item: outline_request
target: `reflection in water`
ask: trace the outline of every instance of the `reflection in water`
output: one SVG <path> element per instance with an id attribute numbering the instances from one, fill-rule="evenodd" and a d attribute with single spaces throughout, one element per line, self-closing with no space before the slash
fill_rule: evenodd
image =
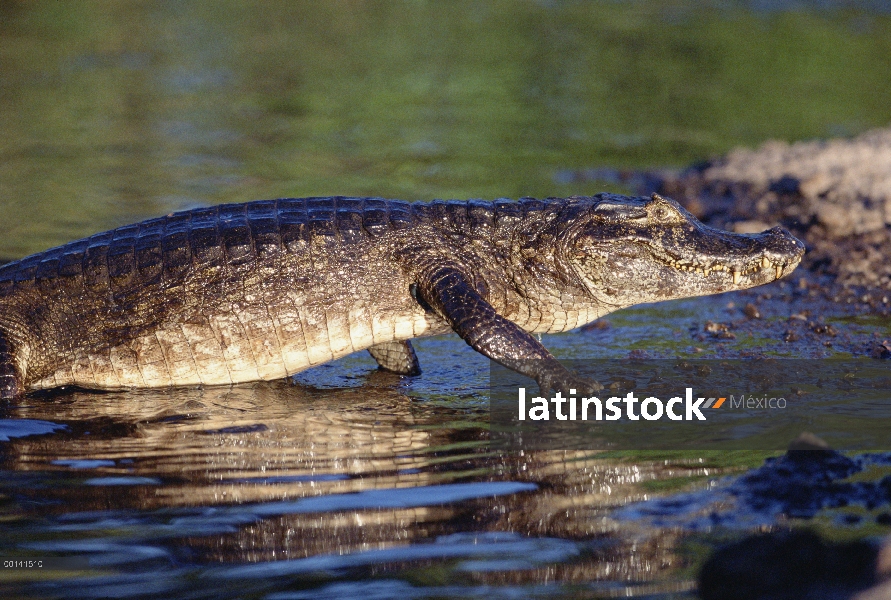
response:
<path id="1" fill-rule="evenodd" d="M 68 436 L 22 438 L 14 447 L 19 469 L 44 469 L 52 461 L 100 460 L 114 463 L 93 470 L 105 476 L 137 472 L 165 481 L 164 490 L 144 490 L 141 507 L 219 502 L 251 502 L 283 497 L 360 491 L 367 487 L 366 478 L 373 477 L 378 486 L 422 485 L 431 481 L 425 450 L 449 443 L 448 436 L 422 429 L 423 419 L 412 410 L 412 401 L 393 387 L 367 386 L 319 392 L 278 382 L 243 387 L 99 394 L 77 392 L 49 400 L 29 399 L 15 412 L 22 417 L 51 419 L 57 423 L 70 423 Z M 387 374 L 374 372 L 375 376 L 392 380 Z"/>
<path id="2" fill-rule="evenodd" d="M 396 576 L 395 589 L 409 581 L 419 586 L 416 595 L 469 593 L 469 585 L 520 586 L 530 594 L 538 584 L 619 580 L 664 581 L 652 590 L 687 589 L 689 584 L 673 575 L 681 561 L 675 556 L 671 534 L 637 539 L 616 535 L 609 508 L 641 496 L 640 480 L 658 476 L 658 469 L 600 460 L 581 452 L 495 453 L 487 447 L 487 412 L 478 406 L 450 407 L 414 400 L 398 375 L 366 370 L 364 361 L 331 375 L 321 374 L 318 387 L 275 382 L 238 387 L 95 394 L 80 391 L 21 399 L 5 415 L 65 426 L 51 433 L 12 438 L 2 454 L 8 538 L 0 544 L 0 553 L 17 556 L 88 556 L 89 571 L 49 571 L 30 589 L 35 593 L 98 597 L 111 593 L 139 594 L 151 574 L 154 593 L 201 589 L 232 590 L 232 595 L 319 586 L 342 578 Z M 72 595 L 67 578 L 78 576 L 78 593 Z M 459 352 L 461 341 L 449 340 L 445 347 Z"/>
<path id="3" fill-rule="evenodd" d="M 454 336 L 417 340 L 424 375 L 407 379 L 377 370 L 366 352 L 299 374 L 296 385 L 281 381 L 234 387 L 95 393 L 76 391 L 22 398 L 0 410 L 0 486 L 0 556 L 88 558 L 88 565 L 33 573 L 0 573 L 0 595 L 25 590 L 34 596 L 95 597 L 169 594 L 193 597 L 336 597 L 367 593 L 382 597 L 555 597 L 594 597 L 649 594 L 679 597 L 689 594 L 694 569 L 715 539 L 701 539 L 714 511 L 735 511 L 728 489 L 744 500 L 751 485 L 720 482 L 720 476 L 762 464 L 765 453 L 640 453 L 516 449 L 504 452 L 488 446 L 488 363 Z M 615 328 L 547 337 L 545 344 L 561 357 L 626 355 L 636 345 L 663 339 L 664 351 L 678 352 L 690 342 L 681 330 L 695 320 L 728 318 L 728 297 L 744 306 L 745 293 L 627 310 L 609 317 Z M 720 351 L 738 357 L 748 344 L 741 322 L 739 339 Z M 838 322 L 839 334 L 858 344 L 858 323 Z M 771 524 L 776 518 L 740 513 L 740 523 Z M 668 496 L 662 500 L 628 507 L 631 502 Z"/>

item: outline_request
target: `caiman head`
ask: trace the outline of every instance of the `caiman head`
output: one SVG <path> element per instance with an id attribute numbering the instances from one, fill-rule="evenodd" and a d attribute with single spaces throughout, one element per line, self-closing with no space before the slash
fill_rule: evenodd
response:
<path id="1" fill-rule="evenodd" d="M 572 268 L 598 303 L 617 308 L 643 303 L 705 295 L 753 287 L 771 282 L 791 273 L 802 259 L 804 244 L 780 226 L 757 234 L 736 234 L 704 225 L 675 201 L 655 194 L 649 199 L 604 194 L 594 198 L 594 203 L 579 216 L 564 252 Z"/>

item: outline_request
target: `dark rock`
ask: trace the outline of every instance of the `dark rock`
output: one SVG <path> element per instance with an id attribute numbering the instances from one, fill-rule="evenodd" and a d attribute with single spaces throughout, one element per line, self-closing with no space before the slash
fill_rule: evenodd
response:
<path id="1" fill-rule="evenodd" d="M 757 319 L 761 318 L 761 314 L 759 310 L 755 305 L 751 303 L 747 303 L 743 309 L 743 313 L 748 317 L 753 319 Z"/>
<path id="2" fill-rule="evenodd" d="M 887 339 L 881 343 L 874 346 L 871 352 L 872 358 L 879 359 L 887 359 L 891 358 L 891 344 Z"/>
<path id="3" fill-rule="evenodd" d="M 699 595 L 704 600 L 786 600 L 810 598 L 833 599 L 847 598 L 877 583 L 876 571 L 878 548 L 872 544 L 862 541 L 837 544 L 825 541 L 813 533 L 805 531 L 783 531 L 774 533 L 754 535 L 719 549 L 702 567 L 699 577 Z"/>
<path id="4" fill-rule="evenodd" d="M 800 187 L 801 183 L 799 179 L 787 175 L 780 178 L 769 185 L 769 191 L 779 194 L 788 195 L 800 194 Z"/>

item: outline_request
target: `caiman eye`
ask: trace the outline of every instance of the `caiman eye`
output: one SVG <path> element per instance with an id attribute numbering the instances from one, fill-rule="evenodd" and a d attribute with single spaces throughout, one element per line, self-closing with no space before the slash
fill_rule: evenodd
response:
<path id="1" fill-rule="evenodd" d="M 668 215 L 668 210 L 663 207 L 659 207 L 655 209 L 655 215 L 654 215 L 658 220 L 662 220 L 666 219 Z"/>

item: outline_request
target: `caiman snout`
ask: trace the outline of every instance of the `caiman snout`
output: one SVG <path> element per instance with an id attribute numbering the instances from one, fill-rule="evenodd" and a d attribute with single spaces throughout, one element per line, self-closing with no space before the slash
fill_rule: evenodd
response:
<path id="1" fill-rule="evenodd" d="M 768 238 L 767 243 L 772 244 L 776 246 L 776 251 L 788 253 L 791 255 L 803 256 L 805 249 L 805 245 L 785 228 L 781 226 L 776 226 L 760 234 Z"/>
<path id="2" fill-rule="evenodd" d="M 805 252 L 805 245 L 785 228 L 777 226 L 758 235 L 763 246 L 763 261 L 775 265 L 777 270 L 776 279 L 791 272 L 801 260 Z"/>

